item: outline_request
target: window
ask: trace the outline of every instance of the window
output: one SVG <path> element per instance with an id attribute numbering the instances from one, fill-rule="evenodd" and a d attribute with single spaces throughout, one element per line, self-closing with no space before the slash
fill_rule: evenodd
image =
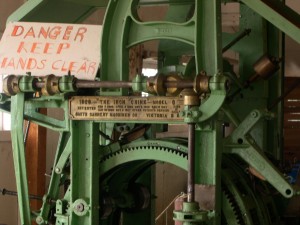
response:
<path id="1" fill-rule="evenodd" d="M 10 114 L 6 113 L 0 111 L 0 131 L 4 131 L 11 130 L 11 118 Z M 0 79 L 0 90 L 1 94 L 3 92 L 2 87 L 3 89 L 3 80 L 4 76 L 1 76 Z"/>
<path id="2" fill-rule="evenodd" d="M 145 76 L 149 77 L 154 76 L 157 74 L 157 69 L 147 68 L 143 68 L 142 70 L 142 74 Z"/>

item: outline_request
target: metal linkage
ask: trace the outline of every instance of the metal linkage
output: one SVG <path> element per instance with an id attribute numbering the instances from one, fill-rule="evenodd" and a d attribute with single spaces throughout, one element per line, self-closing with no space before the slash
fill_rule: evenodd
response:
<path id="1" fill-rule="evenodd" d="M 185 225 L 192 224 L 200 224 L 201 222 L 209 220 L 211 216 L 208 211 L 204 211 L 199 209 L 199 203 L 195 201 L 195 127 L 196 123 L 199 113 L 194 113 L 198 111 L 197 110 L 200 103 L 199 96 L 193 92 L 189 91 L 183 92 L 184 98 L 184 104 L 186 108 L 185 113 L 183 114 L 185 122 L 187 122 L 188 126 L 188 158 L 187 173 L 188 171 L 187 178 L 187 202 L 183 202 L 182 210 L 175 210 L 173 219 L 176 221 L 176 224 L 181 224 Z"/>
<path id="2" fill-rule="evenodd" d="M 195 202 L 195 189 L 194 191 L 195 183 L 195 126 L 196 122 L 192 120 L 191 120 L 189 112 L 187 112 L 186 116 L 190 118 L 187 120 L 188 124 L 188 165 L 187 186 L 187 203 L 191 203 Z M 194 94 L 194 92 L 186 92 L 184 98 L 184 103 L 185 107 L 189 110 L 196 106 L 196 107 L 200 105 L 199 95 Z"/>
<path id="3" fill-rule="evenodd" d="M 195 184 L 195 123 L 192 123 L 188 124 L 188 172 L 187 191 L 187 201 L 190 202 L 194 202 L 195 200 L 195 192 L 194 188 Z"/>
<path id="4" fill-rule="evenodd" d="M 224 141 L 224 153 L 230 154 L 234 154 L 239 156 L 247 163 L 251 166 L 253 171 L 261 178 L 266 180 L 286 198 L 290 198 L 297 193 L 292 186 L 288 182 L 278 170 L 267 158 L 263 153 L 263 151 L 258 145 L 255 141 L 250 134 L 250 132 L 255 125 L 264 117 L 270 117 L 273 115 L 269 113 L 257 110 L 254 110 L 241 122 L 234 112 L 227 106 L 223 106 L 222 109 L 231 122 L 236 126 L 236 128 L 231 135 L 227 137 Z"/>

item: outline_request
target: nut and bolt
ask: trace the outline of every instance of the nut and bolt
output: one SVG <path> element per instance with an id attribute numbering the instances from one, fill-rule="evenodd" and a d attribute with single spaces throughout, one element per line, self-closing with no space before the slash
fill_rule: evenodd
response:
<path id="1" fill-rule="evenodd" d="M 36 223 L 38 224 L 42 224 L 44 221 L 42 217 L 40 216 L 39 215 L 36 219 Z"/>
<path id="2" fill-rule="evenodd" d="M 259 115 L 258 114 L 256 111 L 253 111 L 251 114 L 252 117 L 255 118 Z"/>
<path id="3" fill-rule="evenodd" d="M 82 203 L 80 203 L 78 204 L 73 208 L 78 212 L 83 212 L 84 210 L 84 205 Z"/>
<path id="4" fill-rule="evenodd" d="M 61 173 L 61 169 L 57 167 L 56 166 L 55 171 L 58 175 L 59 174 Z"/>

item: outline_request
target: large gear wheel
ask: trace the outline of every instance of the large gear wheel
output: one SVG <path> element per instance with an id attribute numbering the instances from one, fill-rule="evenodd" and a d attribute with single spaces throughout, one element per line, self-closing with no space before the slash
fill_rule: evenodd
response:
<path id="1" fill-rule="evenodd" d="M 241 214 L 237 204 L 236 203 L 234 198 L 229 191 L 223 188 L 222 193 L 222 224 L 225 225 L 235 224 L 242 225 L 239 218 Z"/>
<path id="2" fill-rule="evenodd" d="M 223 155 L 222 166 L 222 224 L 235 225 L 256 225 L 263 224 L 265 225 L 278 223 L 278 218 L 274 204 L 271 198 L 257 191 L 253 190 L 249 177 L 241 160 L 229 155 Z M 119 173 L 125 174 L 125 170 L 130 171 L 128 176 L 123 176 L 122 180 L 116 180 L 112 183 L 116 186 L 118 182 L 122 182 L 126 180 L 135 178 L 142 174 L 145 169 L 157 161 L 167 162 L 186 170 L 187 162 L 187 141 L 184 139 L 173 138 L 164 140 L 150 140 L 138 141 L 121 146 L 119 145 L 108 147 L 107 151 L 102 156 L 100 160 L 101 180 L 113 180 L 114 174 Z M 266 185 L 261 186 L 267 190 Z"/>

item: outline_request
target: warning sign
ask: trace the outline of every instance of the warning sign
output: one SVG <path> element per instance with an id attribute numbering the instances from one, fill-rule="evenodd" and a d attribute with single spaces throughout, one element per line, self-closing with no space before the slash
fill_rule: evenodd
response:
<path id="1" fill-rule="evenodd" d="M 44 76 L 49 74 L 53 74 L 59 76 L 66 75 L 70 73 L 80 79 L 91 80 L 95 78 L 100 62 L 100 48 L 102 27 L 97 25 L 69 24 L 45 23 L 13 22 L 8 24 L 0 42 L 0 75 L 9 74 L 24 75 L 29 72 L 34 76 Z"/>

